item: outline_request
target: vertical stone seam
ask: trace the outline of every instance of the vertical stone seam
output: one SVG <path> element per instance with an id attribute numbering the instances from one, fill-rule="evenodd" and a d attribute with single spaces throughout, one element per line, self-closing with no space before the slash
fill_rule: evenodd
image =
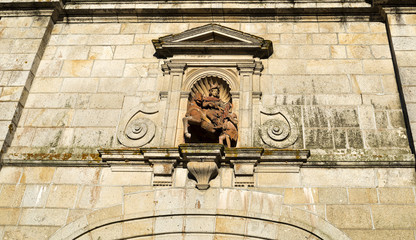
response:
<path id="1" fill-rule="evenodd" d="M 402 86 L 399 69 L 392 39 L 392 33 L 391 35 L 389 20 L 387 14 L 385 13 L 386 15 L 385 20 L 386 32 L 390 49 L 393 65 L 398 91 L 400 101 L 402 108 L 403 116 L 406 128 L 407 135 L 410 149 L 413 154 L 415 154 L 415 147 L 411 128 L 410 121 L 408 113 L 405 99 Z"/>

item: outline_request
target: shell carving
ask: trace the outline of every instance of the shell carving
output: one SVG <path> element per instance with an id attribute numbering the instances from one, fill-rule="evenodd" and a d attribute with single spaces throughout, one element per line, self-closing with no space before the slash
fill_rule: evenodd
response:
<path id="1" fill-rule="evenodd" d="M 204 96 L 209 96 L 209 90 L 211 86 L 218 85 L 220 94 L 219 98 L 225 103 L 229 103 L 231 99 L 230 88 L 227 83 L 223 80 L 217 77 L 213 76 L 209 76 L 201 79 L 197 82 L 195 83 L 191 89 L 191 97 L 193 98 L 197 92 L 201 93 Z"/>

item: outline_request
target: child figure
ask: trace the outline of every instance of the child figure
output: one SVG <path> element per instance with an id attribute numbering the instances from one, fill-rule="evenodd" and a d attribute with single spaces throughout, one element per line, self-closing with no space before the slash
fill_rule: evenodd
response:
<path id="1" fill-rule="evenodd" d="M 237 116 L 235 113 L 230 113 L 225 119 L 224 117 L 223 127 L 223 131 L 221 135 L 219 137 L 219 143 L 222 144 L 223 144 L 224 139 L 226 140 L 227 146 L 229 149 L 231 146 L 231 140 L 236 141 L 238 137 L 238 133 L 237 126 L 238 123 Z"/>

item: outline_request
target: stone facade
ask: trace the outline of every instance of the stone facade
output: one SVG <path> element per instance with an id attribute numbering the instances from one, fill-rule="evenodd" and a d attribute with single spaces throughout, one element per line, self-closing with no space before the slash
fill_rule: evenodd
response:
<path id="1" fill-rule="evenodd" d="M 416 185 L 414 147 L 416 116 L 415 71 L 416 41 L 416 3 L 387 0 L 308 1 L 221 1 L 217 2 L 167 1 L 63 1 L 1 0 L 0 5 L 0 141 L 1 148 L 0 191 L 0 238 L 9 239 L 299 239 L 416 239 Z M 209 78 L 221 79 L 232 100 L 233 111 L 238 117 L 238 139 L 232 149 L 218 144 L 186 144 L 182 119 L 186 115 L 189 97 L 198 82 Z"/>

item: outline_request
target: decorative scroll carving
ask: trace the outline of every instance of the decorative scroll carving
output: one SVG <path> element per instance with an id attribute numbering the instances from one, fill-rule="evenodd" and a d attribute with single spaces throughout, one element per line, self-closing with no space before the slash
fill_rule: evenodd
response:
<path id="1" fill-rule="evenodd" d="M 187 112 L 183 119 L 184 129 L 184 133 L 186 138 L 186 142 L 203 143 L 213 143 L 218 142 L 222 144 L 225 140 L 228 147 L 235 146 L 238 136 L 238 124 L 237 115 L 232 110 L 232 101 L 229 86 L 221 79 L 214 77 L 208 77 L 202 79 L 195 83 L 191 90 Z"/>
<path id="2" fill-rule="evenodd" d="M 158 112 L 158 110 L 152 110 L 141 104 L 138 107 L 134 108 L 127 113 L 122 119 L 119 124 L 118 139 L 121 144 L 127 147 L 140 147 L 145 145 L 152 141 L 155 136 L 156 131 L 156 127 L 153 121 L 148 118 L 143 116 L 145 114 L 149 115 L 154 114 Z"/>
<path id="3" fill-rule="evenodd" d="M 259 133 L 261 138 L 263 142 L 269 146 L 277 148 L 285 148 L 289 146 L 294 144 L 298 138 L 299 133 L 297 125 L 293 119 L 291 118 L 289 114 L 283 112 L 276 109 L 269 109 L 260 112 L 267 115 L 273 116 L 273 119 L 268 120 L 261 125 Z"/>

